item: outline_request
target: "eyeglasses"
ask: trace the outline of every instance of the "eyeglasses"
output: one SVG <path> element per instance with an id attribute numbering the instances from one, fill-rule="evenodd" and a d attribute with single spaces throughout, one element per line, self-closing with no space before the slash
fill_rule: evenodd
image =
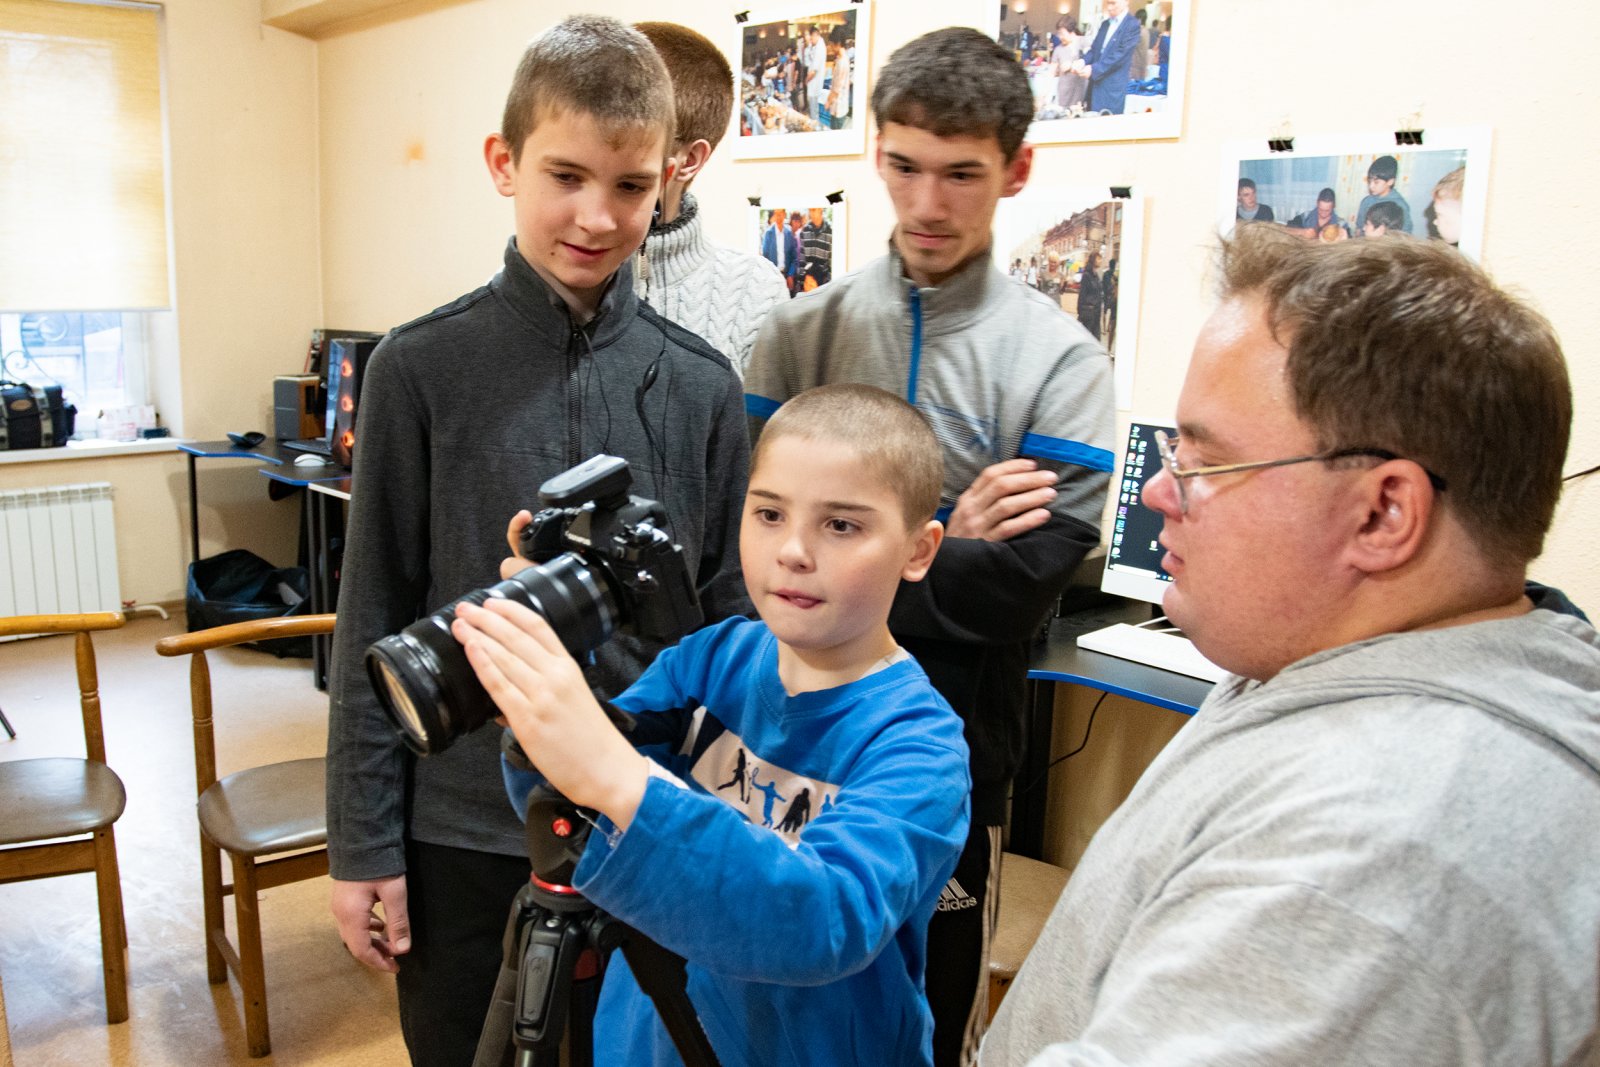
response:
<path id="1" fill-rule="evenodd" d="M 1181 513 L 1187 514 L 1188 500 L 1185 484 L 1187 479 L 1312 462 L 1324 462 L 1353 457 L 1363 456 L 1388 461 L 1404 458 L 1388 450 L 1365 447 L 1338 449 L 1316 454 L 1273 460 L 1259 461 L 1184 469 L 1178 466 L 1175 453 L 1178 437 L 1158 430 L 1155 435 L 1159 454 L 1165 470 L 1173 479 L 1179 497 Z M 1448 487 L 1445 479 L 1424 467 L 1423 471 L 1436 491 L 1443 491 Z"/>

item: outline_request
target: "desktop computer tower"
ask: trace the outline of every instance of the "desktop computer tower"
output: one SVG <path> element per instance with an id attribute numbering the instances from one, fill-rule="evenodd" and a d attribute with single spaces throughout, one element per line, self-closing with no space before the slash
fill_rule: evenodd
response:
<path id="1" fill-rule="evenodd" d="M 348 468 L 352 466 L 357 412 L 365 366 L 378 341 L 369 339 L 336 338 L 329 341 L 329 417 L 332 424 L 331 445 L 333 460 Z"/>

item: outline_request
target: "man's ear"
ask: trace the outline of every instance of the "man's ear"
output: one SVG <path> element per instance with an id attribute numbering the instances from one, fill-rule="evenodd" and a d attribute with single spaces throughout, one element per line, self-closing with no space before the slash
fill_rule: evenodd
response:
<path id="1" fill-rule="evenodd" d="M 936 520 L 929 520 L 914 536 L 914 545 L 912 554 L 902 571 L 902 578 L 907 581 L 919 581 L 926 575 L 936 555 L 945 533 L 943 524 Z"/>
<path id="2" fill-rule="evenodd" d="M 673 157 L 677 164 L 675 173 L 668 176 L 668 180 L 676 180 L 686 185 L 693 181 L 705 166 L 712 152 L 712 145 L 705 139 L 697 139 Z"/>
<path id="3" fill-rule="evenodd" d="M 1418 464 L 1407 460 L 1388 461 L 1369 472 L 1361 481 L 1361 495 L 1358 500 L 1357 528 L 1349 543 L 1348 554 L 1353 567 L 1368 573 L 1380 573 L 1401 567 L 1417 556 L 1427 540 L 1437 499 L 1427 475 Z"/>
<path id="4" fill-rule="evenodd" d="M 1033 161 L 1034 145 L 1024 142 L 1006 165 L 1005 182 L 1001 197 L 1011 197 L 1019 193 L 1026 184 L 1030 175 Z"/>
<path id="5" fill-rule="evenodd" d="M 509 197 L 514 195 L 515 164 L 508 144 L 501 134 L 495 133 L 487 136 L 484 147 L 485 161 L 496 189 L 501 195 Z"/>

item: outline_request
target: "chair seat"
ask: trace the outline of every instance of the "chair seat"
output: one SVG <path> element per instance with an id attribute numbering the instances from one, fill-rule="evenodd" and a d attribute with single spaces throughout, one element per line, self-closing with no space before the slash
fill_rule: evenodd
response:
<path id="1" fill-rule="evenodd" d="M 208 788 L 198 800 L 198 817 L 205 837 L 227 852 L 257 856 L 320 846 L 326 844 L 325 777 L 325 758 L 317 757 L 255 767 L 225 777 Z"/>
<path id="2" fill-rule="evenodd" d="M 122 780 L 106 764 L 78 758 L 39 758 L 0 762 L 0 846 L 89 833 L 114 823 L 124 811 L 126 796 Z"/>
<path id="3" fill-rule="evenodd" d="M 1014 977 L 1037 939 L 1068 880 L 1070 872 L 1060 867 L 1011 853 L 1003 853 L 1002 858 L 1001 884 L 998 920 L 990 954 L 990 975 L 992 980 L 1008 981 Z"/>

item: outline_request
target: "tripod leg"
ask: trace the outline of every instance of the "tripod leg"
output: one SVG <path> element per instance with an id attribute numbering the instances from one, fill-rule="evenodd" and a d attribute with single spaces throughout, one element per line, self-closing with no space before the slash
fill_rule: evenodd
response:
<path id="1" fill-rule="evenodd" d="M 683 958 L 663 948 L 630 928 L 621 939 L 620 946 L 632 972 L 640 987 L 651 999 L 686 1067 L 717 1067 L 719 1062 L 687 995 L 687 974 Z"/>

